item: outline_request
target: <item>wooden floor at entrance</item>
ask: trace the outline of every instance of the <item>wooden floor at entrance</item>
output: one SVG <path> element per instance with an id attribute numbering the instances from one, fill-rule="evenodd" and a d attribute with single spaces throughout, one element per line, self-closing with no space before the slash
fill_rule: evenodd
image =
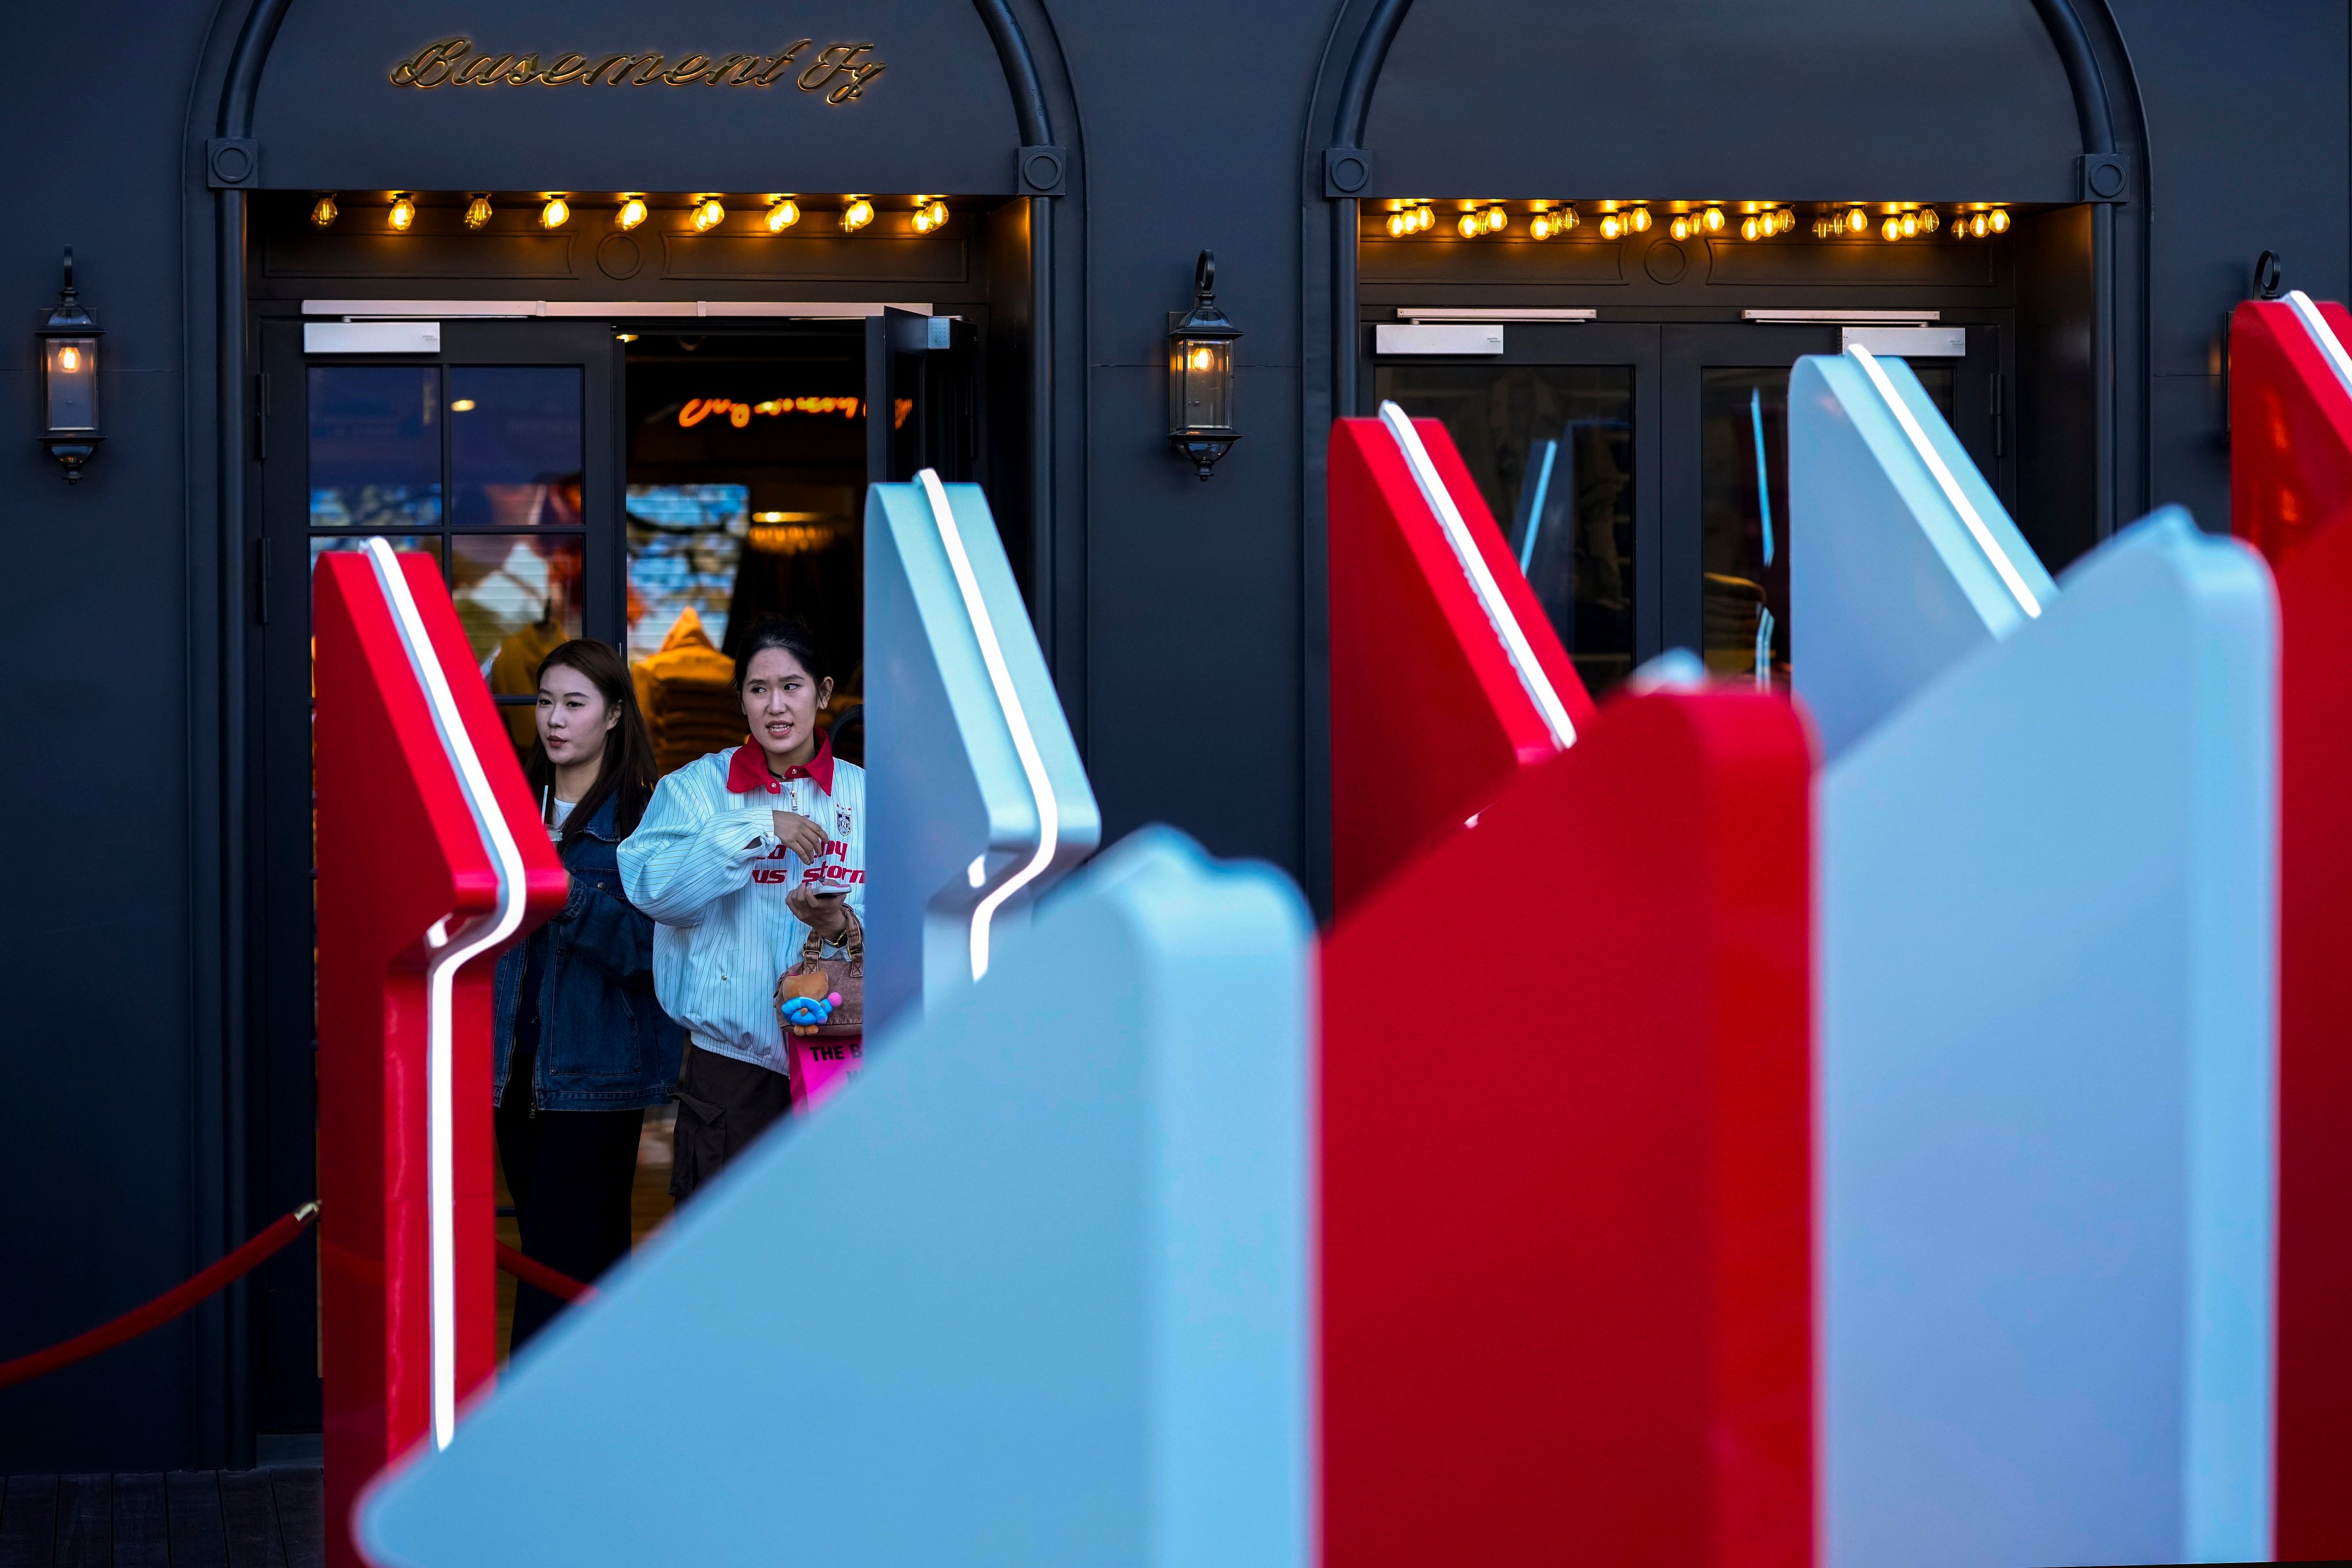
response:
<path id="1" fill-rule="evenodd" d="M 0 1568 L 319 1568 L 323 1562 L 323 1477 L 317 1468 L 257 1470 L 10 1477 L 0 1492 Z"/>

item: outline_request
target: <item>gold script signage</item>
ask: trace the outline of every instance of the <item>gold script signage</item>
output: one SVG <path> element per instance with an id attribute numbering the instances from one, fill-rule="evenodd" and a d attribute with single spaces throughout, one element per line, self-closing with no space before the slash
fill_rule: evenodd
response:
<path id="1" fill-rule="evenodd" d="M 540 54 L 501 55 L 475 51 L 470 39 L 459 37 L 435 41 L 393 68 L 391 84 L 409 88 L 591 85 L 683 87 L 692 85 L 767 88 L 798 66 L 795 85 L 803 92 L 821 93 L 828 104 L 840 105 L 856 100 L 887 67 L 872 57 L 874 45 L 864 42 L 834 43 L 814 50 L 814 39 L 803 38 L 773 54 L 686 55 L 670 66 L 662 53 L 618 53 L 592 58 L 575 53 L 559 54 L 542 68 Z"/>

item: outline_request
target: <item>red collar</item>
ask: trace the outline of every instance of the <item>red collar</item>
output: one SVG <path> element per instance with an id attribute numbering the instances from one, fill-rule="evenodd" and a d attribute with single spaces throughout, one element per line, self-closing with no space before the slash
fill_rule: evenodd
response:
<path id="1" fill-rule="evenodd" d="M 807 764 L 788 767 L 780 780 L 770 773 L 765 753 L 756 742 L 748 741 L 735 750 L 729 766 L 727 787 L 732 793 L 781 793 L 782 781 L 803 777 L 811 778 L 830 797 L 834 783 L 835 759 L 831 747 L 829 731 L 820 728 L 815 753 Z"/>

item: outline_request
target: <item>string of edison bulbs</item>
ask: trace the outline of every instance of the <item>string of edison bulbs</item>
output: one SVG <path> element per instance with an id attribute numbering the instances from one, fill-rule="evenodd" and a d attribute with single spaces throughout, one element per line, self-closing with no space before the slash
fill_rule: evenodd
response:
<path id="1" fill-rule="evenodd" d="M 782 234 L 800 222 L 804 213 L 793 194 L 776 193 L 766 195 L 759 226 L 769 234 Z M 688 224 L 695 233 L 707 233 L 720 226 L 729 216 L 721 195 L 715 193 L 694 193 L 688 207 Z M 916 234 L 932 234 L 948 223 L 951 213 L 943 196 L 916 195 L 909 226 Z M 872 196 L 853 194 L 843 197 L 838 224 L 842 233 L 855 233 L 873 224 L 878 213 Z M 652 214 L 644 193 L 622 193 L 612 216 L 613 226 L 625 232 L 646 223 Z M 539 226 L 551 232 L 568 226 L 575 213 L 566 193 L 543 192 L 538 216 Z M 406 233 L 415 226 L 419 208 L 414 193 L 394 192 L 385 211 L 385 226 L 396 233 Z M 466 229 L 478 231 L 488 226 L 495 213 L 488 192 L 469 193 L 461 220 Z M 333 226 L 342 214 L 333 192 L 318 195 L 309 215 L 311 225 L 322 229 Z"/>
<path id="2" fill-rule="evenodd" d="M 2012 220 L 2008 207 L 1989 204 L 1955 207 L 1948 219 L 1929 204 L 1886 203 L 1883 217 L 1874 217 L 1866 204 L 1828 204 L 1811 226 L 1815 239 L 1860 238 L 1874 233 L 1889 242 L 1947 232 L 1952 239 L 1979 238 L 2007 232 Z M 1800 216 L 1791 204 L 1759 203 L 1675 204 L 1686 209 L 1670 213 L 1665 223 L 1673 239 L 1734 235 L 1751 243 L 1794 231 Z M 1647 202 L 1601 201 L 1593 226 L 1601 240 L 1613 240 L 1648 231 L 1659 221 Z M 1513 214 L 1499 201 L 1461 201 L 1451 228 L 1463 239 L 1505 236 L 1512 228 Z M 1425 199 L 1390 200 L 1383 226 L 1391 239 L 1432 231 L 1439 222 L 1434 205 Z M 1537 201 L 1527 224 L 1529 237 L 1541 242 L 1573 231 L 1587 222 L 1574 204 Z"/>

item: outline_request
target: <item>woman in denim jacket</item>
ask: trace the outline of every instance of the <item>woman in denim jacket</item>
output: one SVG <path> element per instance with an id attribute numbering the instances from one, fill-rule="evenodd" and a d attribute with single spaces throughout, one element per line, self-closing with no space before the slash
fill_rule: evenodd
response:
<path id="1" fill-rule="evenodd" d="M 537 671 L 537 735 L 526 769 L 571 879 L 565 910 L 502 957 L 496 973 L 494 1040 L 497 1142 L 526 1255 L 581 1280 L 591 1280 L 630 1250 L 632 1191 L 644 1110 L 670 1098 L 685 1039 L 656 999 L 652 969 L 653 921 L 627 900 L 617 868 L 617 846 L 638 826 L 656 781 L 653 750 L 625 663 L 602 643 L 575 638 L 549 654 Z M 560 1300 L 527 1284 L 518 1284 L 511 1345 L 518 1350 L 561 1309 Z"/>

